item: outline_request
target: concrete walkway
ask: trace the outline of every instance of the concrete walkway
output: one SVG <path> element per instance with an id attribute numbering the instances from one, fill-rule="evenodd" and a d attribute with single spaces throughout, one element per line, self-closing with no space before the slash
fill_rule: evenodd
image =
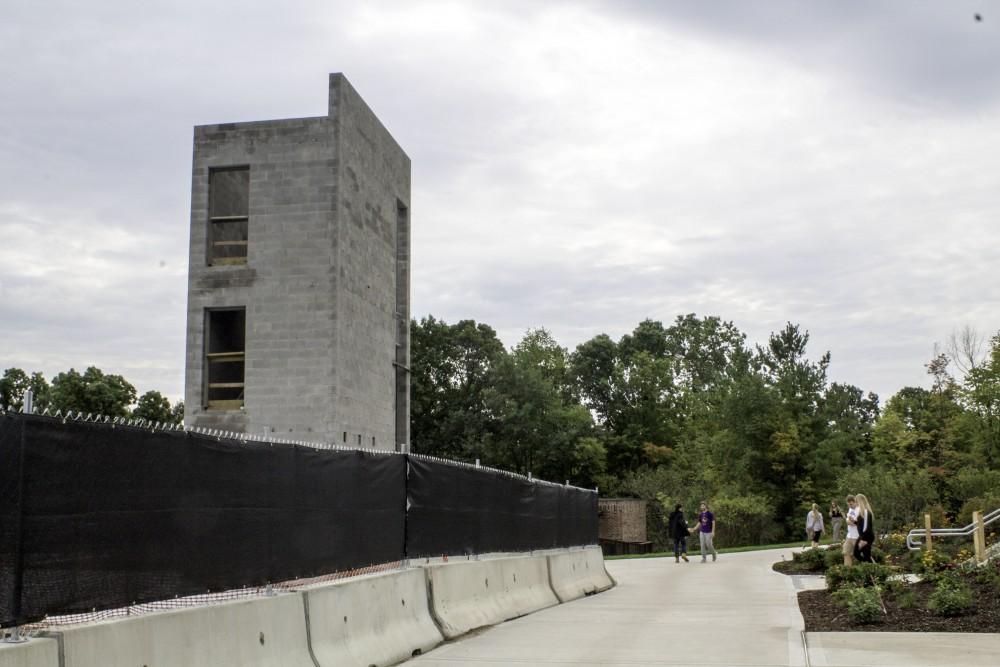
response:
<path id="1" fill-rule="evenodd" d="M 716 563 L 701 564 L 697 558 L 686 564 L 660 558 L 607 561 L 607 568 L 619 585 L 610 591 L 531 614 L 444 645 L 405 664 L 410 665 L 449 667 L 468 664 L 477 667 L 536 665 L 617 666 L 812 666 L 947 667 L 1000 665 L 1000 635 L 955 635 L 868 633 L 805 633 L 796 600 L 796 587 L 813 587 L 807 578 L 786 577 L 771 571 L 772 562 L 791 555 L 790 549 L 721 555 Z"/>

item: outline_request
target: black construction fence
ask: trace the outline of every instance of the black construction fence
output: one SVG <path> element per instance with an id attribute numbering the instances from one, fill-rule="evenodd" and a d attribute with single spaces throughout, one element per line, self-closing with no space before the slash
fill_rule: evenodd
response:
<path id="1" fill-rule="evenodd" d="M 505 472 L 416 455 L 227 438 L 183 430 L 161 429 L 0 412 L 0 628 L 34 622 L 51 615 L 82 614 L 191 595 L 265 585 L 415 558 L 539 550 L 597 544 L 597 494 L 593 491 L 539 481 Z"/>

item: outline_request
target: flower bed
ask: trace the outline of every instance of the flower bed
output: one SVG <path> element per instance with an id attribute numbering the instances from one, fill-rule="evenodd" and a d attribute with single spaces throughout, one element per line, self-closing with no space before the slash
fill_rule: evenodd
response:
<path id="1" fill-rule="evenodd" d="M 1000 633 L 1000 589 L 987 582 L 981 582 L 972 574 L 958 576 L 967 580 L 970 594 L 970 606 L 946 615 L 933 609 L 932 601 L 939 585 L 933 581 L 923 581 L 895 590 L 887 589 L 880 591 L 881 603 L 873 617 L 852 614 L 850 608 L 827 590 L 803 591 L 798 594 L 798 603 L 808 632 L 851 632 L 856 631 L 921 632 L 977 632 Z"/>
<path id="2" fill-rule="evenodd" d="M 785 574 L 825 574 L 828 589 L 799 592 L 798 597 L 799 606 L 808 632 L 851 631 L 940 632 L 1000 632 L 1000 560 L 978 568 L 967 564 L 970 554 L 962 548 L 946 548 L 920 552 L 907 552 L 903 541 L 892 535 L 880 539 L 873 552 L 879 563 L 864 563 L 849 567 L 843 566 L 839 546 L 807 550 L 793 555 L 793 559 L 775 563 L 772 569 Z M 923 580 L 910 584 L 900 575 L 908 572 L 918 573 Z"/>

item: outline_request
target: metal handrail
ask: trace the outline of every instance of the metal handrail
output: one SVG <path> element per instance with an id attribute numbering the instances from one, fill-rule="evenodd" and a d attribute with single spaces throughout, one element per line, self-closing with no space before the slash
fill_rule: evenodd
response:
<path id="1" fill-rule="evenodd" d="M 931 536 L 954 537 L 970 536 L 976 532 L 978 525 L 974 522 L 963 528 L 934 528 L 930 530 Z M 923 541 L 916 539 L 926 535 L 927 529 L 915 528 L 910 530 L 905 541 L 909 550 L 919 550 L 923 545 Z M 983 516 L 983 527 L 989 525 L 995 521 L 1000 520 L 1000 508 L 999 508 Z"/>

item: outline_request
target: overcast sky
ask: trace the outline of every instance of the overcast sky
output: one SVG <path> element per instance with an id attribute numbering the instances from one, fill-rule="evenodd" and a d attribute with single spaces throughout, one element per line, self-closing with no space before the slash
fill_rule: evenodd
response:
<path id="1" fill-rule="evenodd" d="M 924 370 L 935 343 L 967 323 L 990 335 L 1000 329 L 1000 171 L 1000 7 L 986 2 L 768 1 L 464 2 L 29 2 L 0 0 L 0 364 L 52 374 L 92 364 L 177 399 L 182 397 L 192 125 L 326 114 L 327 73 L 343 71 L 412 159 L 413 315 L 487 322 L 512 346 L 528 328 L 546 327 L 569 349 L 603 331 L 617 338 L 647 317 L 668 323 L 680 314 L 716 315 L 735 322 L 756 343 L 791 320 L 811 332 L 811 357 L 832 351 L 831 378 L 877 392 L 884 400 L 905 385 L 928 385 Z"/>

